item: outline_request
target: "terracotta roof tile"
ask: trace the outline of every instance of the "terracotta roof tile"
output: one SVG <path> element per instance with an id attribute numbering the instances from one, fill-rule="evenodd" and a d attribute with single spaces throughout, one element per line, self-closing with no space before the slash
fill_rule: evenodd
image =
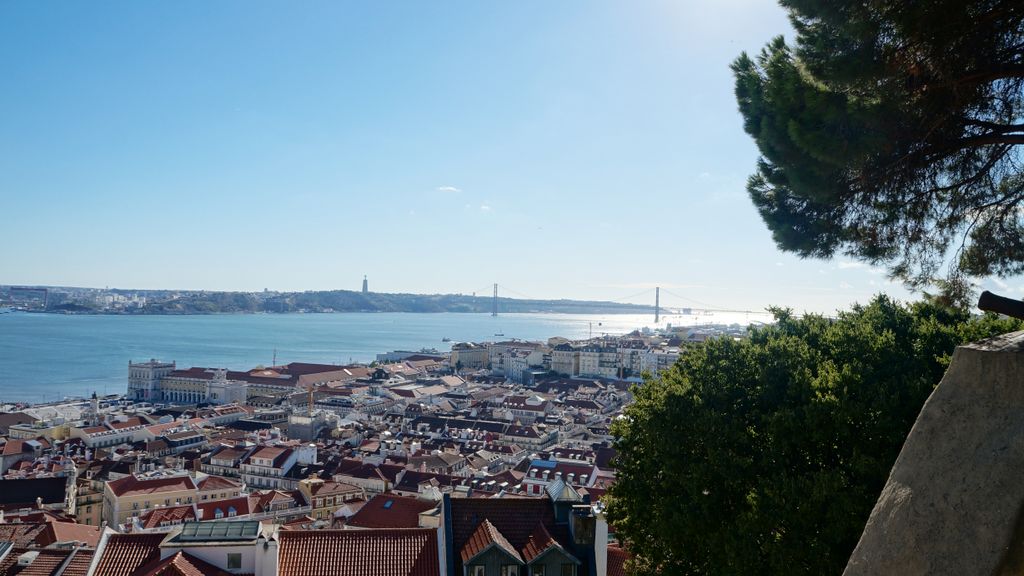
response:
<path id="1" fill-rule="evenodd" d="M 91 549 L 80 548 L 75 551 L 74 555 L 67 563 L 61 576 L 86 576 L 91 563 L 95 554 L 95 550 Z"/>
<path id="2" fill-rule="evenodd" d="M 552 547 L 560 547 L 556 541 L 551 536 L 542 523 L 538 523 L 533 533 L 522 550 L 522 554 L 525 561 L 529 563 L 548 549 Z"/>
<path id="3" fill-rule="evenodd" d="M 159 544 L 165 539 L 166 534 L 111 534 L 108 538 L 105 546 L 93 576 L 132 576 L 137 569 L 158 559 L 160 555 Z"/>
<path id="4" fill-rule="evenodd" d="M 221 500 L 204 501 L 195 505 L 200 514 L 199 520 L 203 521 L 217 519 L 216 509 L 220 509 L 224 517 L 230 517 L 229 512 L 230 507 L 235 509 L 235 516 L 242 516 L 252 514 L 252 505 L 258 502 L 258 498 L 254 496 L 241 496 L 237 497 Z"/>
<path id="5" fill-rule="evenodd" d="M 567 526 L 556 524 L 552 505 L 550 499 L 507 496 L 502 498 L 455 498 L 451 500 L 452 543 L 454 550 L 462 550 L 484 520 L 492 524 L 501 535 L 507 539 L 513 550 L 523 550 L 533 535 L 538 523 L 542 523 L 550 535 L 564 546 L 570 542 Z M 457 555 L 454 562 L 456 573 L 462 573 L 462 557 Z"/>
<path id="6" fill-rule="evenodd" d="M 522 562 L 522 558 L 518 552 L 511 544 L 488 520 L 484 519 L 473 533 L 470 538 L 460 550 L 460 555 L 463 562 L 468 562 L 482 552 L 494 546 L 497 546 L 517 561 Z"/>
<path id="7" fill-rule="evenodd" d="M 232 574 L 191 555 L 180 551 L 162 560 L 158 559 L 150 564 L 139 569 L 133 576 L 228 576 Z"/>
<path id="8" fill-rule="evenodd" d="M 195 484 L 191 477 L 185 474 L 176 476 L 153 478 L 141 478 L 131 475 L 107 483 L 113 493 L 120 497 L 127 495 L 150 494 L 183 490 L 195 490 Z"/>
<path id="9" fill-rule="evenodd" d="M 167 522 L 171 524 L 178 524 L 188 521 L 196 521 L 195 512 L 192 505 L 183 505 L 181 506 L 164 507 L 156 508 L 143 514 L 140 520 L 142 527 L 146 529 L 160 527 L 162 523 Z"/>
<path id="10" fill-rule="evenodd" d="M 205 491 L 227 489 L 242 489 L 242 484 L 240 481 L 224 477 L 211 475 L 204 478 L 198 482 L 197 487 L 199 491 Z"/>
<path id="11" fill-rule="evenodd" d="M 319 576 L 329 574 L 333 576 L 440 576 L 437 533 L 434 529 L 388 529 L 384 530 L 343 530 L 283 531 L 279 533 L 279 563 L 278 576 Z"/>
<path id="12" fill-rule="evenodd" d="M 62 565 L 72 551 L 68 549 L 58 550 L 43 549 L 39 550 L 30 550 L 23 548 L 15 548 L 6 556 L 0 566 L 0 574 L 24 576 L 50 576 Z M 28 552 L 34 552 L 38 554 L 30 565 L 22 567 L 18 565 L 19 557 Z"/>
<path id="13" fill-rule="evenodd" d="M 34 544 L 38 544 L 37 539 L 45 536 L 45 532 L 47 528 L 45 523 L 40 523 L 36 524 L 0 524 L 0 541 L 5 541 L 12 542 L 15 547 L 28 547 Z"/>
<path id="14" fill-rule="evenodd" d="M 625 564 L 629 557 L 629 553 L 619 546 L 613 546 L 609 545 L 607 551 L 607 576 L 626 576 Z"/>
<path id="15" fill-rule="evenodd" d="M 98 544 L 101 534 L 101 530 L 99 526 L 93 526 L 71 522 L 48 522 L 45 532 L 38 539 L 39 546 L 47 546 L 55 542 L 66 542 L 75 541 L 84 543 L 87 546 L 94 547 Z"/>
<path id="16" fill-rule="evenodd" d="M 380 494 L 375 496 L 347 521 L 347 525 L 362 528 L 415 528 L 419 526 L 419 514 L 436 507 L 438 503 L 416 498 L 399 496 L 392 494 Z"/>

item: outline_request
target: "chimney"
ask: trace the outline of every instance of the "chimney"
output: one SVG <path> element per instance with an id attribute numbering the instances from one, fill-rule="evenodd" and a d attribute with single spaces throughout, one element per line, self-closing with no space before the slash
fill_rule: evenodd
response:
<path id="1" fill-rule="evenodd" d="M 40 551 L 29 551 L 22 554 L 18 557 L 17 564 L 20 567 L 26 567 L 32 564 L 34 560 L 38 557 Z"/>

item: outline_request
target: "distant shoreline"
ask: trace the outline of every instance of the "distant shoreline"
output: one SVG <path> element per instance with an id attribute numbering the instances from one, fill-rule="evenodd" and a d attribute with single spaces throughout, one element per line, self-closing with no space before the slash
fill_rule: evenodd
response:
<path id="1" fill-rule="evenodd" d="M 63 287 L 0 287 L 0 304 L 25 311 L 75 315 L 176 315 L 318 313 L 363 313 L 386 312 L 415 313 L 489 313 L 618 314 L 655 314 L 654 304 L 634 304 L 610 301 L 514 298 L 458 294 L 423 294 L 362 292 L 343 290 L 308 292 L 225 292 L 148 290 L 133 291 L 116 289 L 104 290 Z"/>
<path id="2" fill-rule="evenodd" d="M 261 311 L 192 312 L 151 312 L 95 311 L 28 310 L 15 310 L 9 313 L 21 313 L 76 316 L 204 316 L 271 315 L 279 316 L 292 315 L 355 314 L 477 314 L 487 315 L 491 313 L 484 311 L 463 311 L 441 310 L 422 311 L 400 310 L 348 310 L 316 311 L 291 311 L 283 312 Z M 498 315 L 525 314 L 602 315 L 606 314 L 619 315 L 635 315 L 654 314 L 654 309 L 648 310 L 612 310 L 590 311 L 583 310 L 565 311 L 543 310 L 521 310 L 500 312 Z M 666 310 L 661 314 L 670 314 Z"/>

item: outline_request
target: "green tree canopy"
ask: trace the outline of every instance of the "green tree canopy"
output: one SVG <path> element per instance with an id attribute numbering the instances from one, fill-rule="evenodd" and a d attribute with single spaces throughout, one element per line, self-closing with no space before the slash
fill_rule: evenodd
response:
<path id="1" fill-rule="evenodd" d="M 1021 328 L 1020 322 L 988 316 L 972 319 L 965 313 L 927 302 L 906 306 L 879 295 L 867 306 L 857 306 L 834 321 L 818 316 L 793 317 L 788 311 L 775 309 L 777 324 L 752 330 L 747 339 L 716 338 L 686 350 L 679 362 L 666 373 L 635 388 L 635 401 L 613 425 L 619 457 L 616 482 L 610 490 L 609 520 L 635 556 L 640 574 L 841 574 L 922 404 L 940 379 L 957 344 Z"/>
<path id="2" fill-rule="evenodd" d="M 1019 0 L 932 0 L 925 2 L 893 0 L 780 0 L 788 10 L 797 35 L 795 47 L 776 37 L 755 59 L 743 54 L 735 61 L 736 95 L 746 131 L 754 138 L 762 154 L 747 190 L 779 247 L 806 257 L 833 257 L 837 252 L 889 268 L 892 274 L 918 287 L 934 281 L 951 256 L 947 290 L 961 300 L 967 296 L 965 275 L 1010 275 L 1024 272 L 1024 180 L 1020 168 L 1024 129 L 1022 90 L 1024 79 L 1024 3 Z"/>

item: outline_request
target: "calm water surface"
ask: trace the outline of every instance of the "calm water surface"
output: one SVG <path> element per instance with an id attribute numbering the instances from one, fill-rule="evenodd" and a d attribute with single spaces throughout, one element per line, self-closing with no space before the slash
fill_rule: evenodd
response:
<path id="1" fill-rule="evenodd" d="M 652 316 L 616 315 L 511 314 L 492 317 L 486 314 L 443 314 L 379 313 L 213 315 L 197 316 L 124 316 L 0 313 L 0 403 L 16 401 L 42 402 L 92 393 L 123 393 L 127 386 L 127 362 L 153 358 L 176 361 L 180 367 L 201 366 L 245 370 L 260 365 L 271 365 L 275 348 L 278 363 L 298 361 L 330 363 L 369 362 L 379 353 L 397 349 L 418 350 L 425 347 L 448 351 L 451 345 L 440 340 L 445 337 L 458 341 L 495 340 L 498 332 L 509 338 L 542 340 L 554 336 L 581 338 L 602 333 L 621 334 L 653 324 Z M 670 317 L 666 320 L 679 325 L 709 323 L 712 317 Z M 713 321 L 729 323 L 765 319 L 742 316 L 717 318 Z"/>

